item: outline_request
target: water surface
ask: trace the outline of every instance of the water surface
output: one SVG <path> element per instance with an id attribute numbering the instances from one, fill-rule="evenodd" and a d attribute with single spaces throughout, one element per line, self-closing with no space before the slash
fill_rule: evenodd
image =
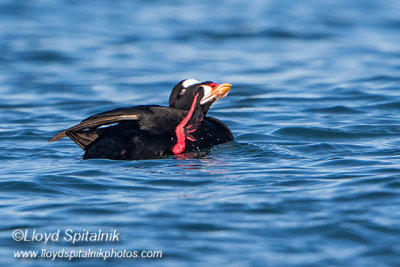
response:
<path id="1" fill-rule="evenodd" d="M 2 266 L 70 265 L 69 260 L 15 260 L 12 254 L 14 250 L 74 248 L 149 250 L 163 250 L 163 258 L 148 260 L 115 260 L 83 259 L 72 261 L 79 266 L 123 265 L 176 266 L 214 264 L 224 266 L 391 266 L 399 263 L 400 134 L 400 5 L 398 1 L 250 1 L 86 1 L 0 1 L 0 208 L 0 254 Z M 175 83 L 186 78 L 233 83 L 229 96 L 214 105 L 209 114 L 226 122 L 234 133 L 235 141 L 180 158 L 171 158 L 137 161 L 81 160 L 82 150 L 67 139 L 54 143 L 46 143 L 57 131 L 64 129 L 95 113 L 119 107 L 147 104 L 167 105 L 169 93 Z M 15 242 L 10 235 L 17 228 L 50 232 L 59 229 L 117 229 L 121 234 L 121 241 L 116 243 L 103 242 L 71 244 L 67 242 Z"/>

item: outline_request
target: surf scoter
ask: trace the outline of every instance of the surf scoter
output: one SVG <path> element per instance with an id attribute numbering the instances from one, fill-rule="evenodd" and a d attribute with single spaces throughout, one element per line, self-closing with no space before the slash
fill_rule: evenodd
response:
<path id="1" fill-rule="evenodd" d="M 208 81 L 202 82 L 192 79 L 187 79 L 180 82 L 173 88 L 169 100 L 169 107 L 154 105 L 143 105 L 126 108 L 119 108 L 94 115 L 84 120 L 80 123 L 65 130 L 51 138 L 49 142 L 54 141 L 67 136 L 78 145 L 85 150 L 84 159 L 98 158 L 120 160 L 148 159 L 166 155 L 178 154 L 200 150 L 215 145 L 228 142 L 233 140 L 233 136 L 229 128 L 222 122 L 215 118 L 206 116 L 207 112 L 213 103 L 227 95 L 231 87 L 228 83 L 219 84 Z"/>

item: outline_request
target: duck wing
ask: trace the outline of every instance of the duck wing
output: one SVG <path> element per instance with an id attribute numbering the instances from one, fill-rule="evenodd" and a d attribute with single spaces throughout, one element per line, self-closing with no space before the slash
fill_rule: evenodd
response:
<path id="1" fill-rule="evenodd" d="M 138 121 L 141 119 L 141 115 L 147 110 L 140 107 L 131 107 L 129 108 L 120 108 L 96 114 L 85 119 L 78 124 L 71 127 L 59 133 L 50 139 L 49 142 L 52 142 L 65 137 L 68 137 L 81 147 L 84 149 L 91 143 L 98 138 L 102 131 L 101 127 L 107 126 L 124 121 Z"/>

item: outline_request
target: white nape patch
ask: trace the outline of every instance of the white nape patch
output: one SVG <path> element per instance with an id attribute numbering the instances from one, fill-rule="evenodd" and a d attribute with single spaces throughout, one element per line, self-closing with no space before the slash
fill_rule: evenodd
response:
<path id="1" fill-rule="evenodd" d="M 194 79 L 188 79 L 186 80 L 182 83 L 182 86 L 185 88 L 187 88 L 194 84 L 199 83 L 200 83 L 200 82 Z"/>

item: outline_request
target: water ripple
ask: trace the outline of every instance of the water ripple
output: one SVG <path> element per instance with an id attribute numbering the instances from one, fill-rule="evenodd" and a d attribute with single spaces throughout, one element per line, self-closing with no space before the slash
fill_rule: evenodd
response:
<path id="1" fill-rule="evenodd" d="M 397 266 L 399 256 L 399 222 L 400 102 L 399 1 L 262 1 L 123 1 L 96 1 L 96 6 L 90 1 L 0 1 L 0 168 L 1 211 L 0 236 L 2 266 L 16 265 L 12 252 L 17 249 L 75 249 L 162 250 L 164 258 L 139 261 L 151 265 L 176 266 L 196 265 L 245 266 Z M 208 114 L 224 121 L 232 130 L 236 140 L 195 153 L 155 159 L 134 161 L 82 160 L 83 151 L 68 139 L 47 143 L 51 136 L 93 114 L 114 108 L 144 104 L 167 105 L 171 87 L 184 78 L 233 83 L 229 96 L 213 104 Z M 42 231 L 77 229 L 118 229 L 122 241 L 113 243 L 82 243 L 74 245 L 66 243 L 14 242 L 10 234 L 17 228 Z M 109 265 L 110 260 L 81 259 L 73 263 L 79 266 Z M 20 260 L 17 265 L 44 266 L 50 261 Z M 120 266 L 131 266 L 132 259 L 118 260 Z M 58 266 L 70 266 L 69 261 L 54 260 Z"/>

